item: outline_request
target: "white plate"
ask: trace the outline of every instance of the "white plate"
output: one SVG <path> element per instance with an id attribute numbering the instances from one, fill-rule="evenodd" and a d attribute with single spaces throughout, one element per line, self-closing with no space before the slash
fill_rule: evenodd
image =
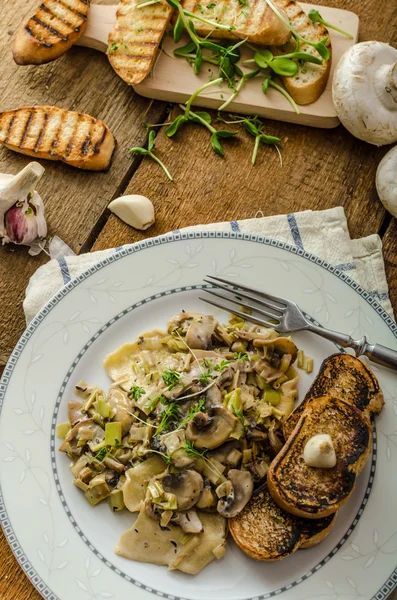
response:
<path id="1" fill-rule="evenodd" d="M 90 508 L 81 492 L 72 485 L 67 458 L 56 451 L 60 441 L 54 438 L 55 424 L 66 420 L 66 406 L 80 377 L 106 387 L 109 382 L 102 368 L 103 357 L 124 342 L 135 339 L 139 333 L 157 326 L 163 327 L 167 319 L 183 308 L 212 312 L 199 298 L 202 279 L 206 274 L 218 274 L 267 289 L 295 300 L 306 313 L 323 325 L 359 336 L 367 334 L 369 339 L 397 348 L 397 325 L 356 283 L 319 259 L 277 241 L 237 233 L 205 232 L 201 233 L 175 233 L 122 250 L 67 284 L 36 317 L 19 341 L 4 372 L 0 388 L 0 401 L 3 400 L 0 427 L 0 453 L 1 475 L 0 518 L 9 543 L 28 577 L 44 597 L 52 600 L 147 599 L 157 596 L 193 600 L 227 600 L 265 599 L 277 595 L 284 600 L 341 600 L 385 598 L 396 585 L 397 534 L 396 507 L 397 477 L 397 378 L 389 370 L 373 367 L 385 393 L 386 405 L 377 421 L 373 457 L 360 477 L 353 495 L 340 512 L 335 527 L 323 543 L 311 550 L 301 550 L 283 561 L 272 564 L 257 563 L 244 555 L 231 541 L 226 556 L 193 577 L 152 565 L 124 560 L 112 552 L 121 531 L 132 524 L 133 515 L 113 515 L 106 505 Z M 293 337 L 315 361 L 315 371 L 325 357 L 335 351 L 333 344 L 302 332 Z M 301 393 L 308 387 L 312 376 L 302 376 Z"/>

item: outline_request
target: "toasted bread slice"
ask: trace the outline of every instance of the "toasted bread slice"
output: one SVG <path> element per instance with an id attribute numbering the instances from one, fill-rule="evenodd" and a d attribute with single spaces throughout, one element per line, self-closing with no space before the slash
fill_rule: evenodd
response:
<path id="1" fill-rule="evenodd" d="M 166 28 L 171 18 L 173 9 L 165 0 L 139 9 L 139 0 L 121 0 L 117 10 L 116 23 L 108 38 L 108 58 L 114 70 L 125 82 L 131 85 L 140 83 L 150 72 L 155 60 L 158 48 Z"/>
<path id="2" fill-rule="evenodd" d="M 361 410 L 369 417 L 373 414 L 379 414 L 384 404 L 383 394 L 375 376 L 365 364 L 357 358 L 345 353 L 337 353 L 325 359 L 316 378 L 312 384 L 301 404 L 297 407 L 284 424 L 283 431 L 286 440 L 290 436 L 305 408 L 307 402 L 312 398 L 328 394 L 346 400 Z"/>
<path id="3" fill-rule="evenodd" d="M 182 5 L 184 9 L 201 16 L 211 21 L 232 27 L 232 30 L 215 29 L 209 25 L 193 18 L 194 25 L 198 34 L 204 37 L 209 35 L 217 39 L 246 39 L 252 43 L 264 45 L 283 45 L 290 39 L 290 31 L 268 5 L 265 0 L 257 0 L 252 3 L 244 3 L 239 0 L 215 0 L 209 3 L 196 0 L 183 0 Z"/>
<path id="4" fill-rule="evenodd" d="M 309 520 L 296 517 L 286 512 L 275 503 L 268 491 L 266 484 L 256 491 L 248 504 L 235 518 L 229 520 L 229 529 L 237 545 L 247 554 L 256 560 L 267 561 L 275 561 L 280 560 L 295 552 L 298 548 L 311 547 L 323 540 L 331 529 L 336 519 L 335 515 L 316 520 Z"/>
<path id="5" fill-rule="evenodd" d="M 298 105 L 306 105 L 315 102 L 325 90 L 330 73 L 332 57 L 332 49 L 328 31 L 321 23 L 313 23 L 302 9 L 298 3 L 288 0 L 273 0 L 278 9 L 285 11 L 289 20 L 295 29 L 301 36 L 310 41 L 318 42 L 327 37 L 328 39 L 326 45 L 331 55 L 330 60 L 324 61 L 319 65 L 307 62 L 300 64 L 298 72 L 292 77 L 282 77 L 285 88 Z M 288 53 L 295 49 L 295 41 L 291 37 L 290 40 L 284 47 L 272 47 L 271 50 L 275 55 Z M 316 49 L 309 45 L 301 43 L 300 50 L 304 52 L 309 53 L 321 58 Z"/>
<path id="6" fill-rule="evenodd" d="M 24 21 L 17 32 L 13 47 L 13 56 L 16 63 L 20 65 L 47 63 L 63 55 L 82 35 L 86 29 L 89 10 L 90 0 L 42 0 L 35 13 Z"/>
<path id="7" fill-rule="evenodd" d="M 60 161 L 75 167 L 87 170 L 106 170 L 110 165 L 111 159 L 115 146 L 115 139 L 106 124 L 86 114 L 70 111 L 53 106 L 33 106 L 0 113 L 0 143 L 11 150 L 37 158 Z"/>
<path id="8" fill-rule="evenodd" d="M 267 475 L 267 480 L 269 491 L 276 503 L 285 510 L 297 516 L 315 519 L 325 517 L 337 511 L 347 500 L 354 489 L 356 477 L 364 467 L 372 448 L 372 427 L 368 418 L 357 408 L 344 400 L 330 396 L 323 396 L 308 401 L 298 423 L 282 449 L 272 462 Z M 316 434 L 329 434 L 332 438 L 337 460 L 335 467 L 326 469 L 307 466 L 302 455 L 306 444 Z"/>

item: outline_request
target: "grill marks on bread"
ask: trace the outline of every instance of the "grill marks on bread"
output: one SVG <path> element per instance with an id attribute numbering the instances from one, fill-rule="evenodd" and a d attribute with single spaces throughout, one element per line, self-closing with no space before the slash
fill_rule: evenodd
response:
<path id="1" fill-rule="evenodd" d="M 52 160 L 59 160 L 82 169 L 95 170 L 102 170 L 109 166 L 115 143 L 113 136 L 103 121 L 97 120 L 88 115 L 51 106 L 39 106 L 37 107 L 25 107 L 17 110 L 0 113 L 0 143 L 11 149 L 24 154 Z"/>
<path id="2" fill-rule="evenodd" d="M 250 0 L 246 5 L 242 5 L 238 0 L 216 0 L 210 3 L 206 2 L 202 3 L 196 0 L 183 0 L 182 4 L 183 8 L 214 22 L 232 27 L 232 31 L 216 29 L 198 20 L 194 20 L 194 25 L 199 35 L 212 37 L 220 39 L 247 39 L 251 42 L 266 45 L 278 45 L 285 44 L 290 36 L 289 30 L 264 0 Z"/>
<path id="3" fill-rule="evenodd" d="M 138 84 L 148 75 L 154 63 L 158 48 L 173 11 L 172 7 L 165 0 L 139 9 L 139 3 L 143 0 L 121 0 L 116 17 L 116 23 L 109 36 L 108 57 L 112 66 L 119 76 L 130 85 Z"/>
<path id="4" fill-rule="evenodd" d="M 41 64 L 56 59 L 69 49 L 80 37 L 86 29 L 89 9 L 89 0 L 43 0 L 36 10 L 34 14 L 28 17 L 18 31 L 14 41 L 13 54 L 15 62 L 20 65 L 33 64 Z"/>

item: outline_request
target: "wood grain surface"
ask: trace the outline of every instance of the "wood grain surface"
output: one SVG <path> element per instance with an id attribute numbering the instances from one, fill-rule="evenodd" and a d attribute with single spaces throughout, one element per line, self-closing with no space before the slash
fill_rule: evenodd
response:
<path id="1" fill-rule="evenodd" d="M 13 63 L 10 51 L 13 33 L 23 17 L 38 0 L 0 1 L 0 110 L 31 104 L 52 104 L 89 113 L 105 121 L 118 139 L 118 147 L 110 172 L 101 174 L 84 173 L 63 165 L 42 161 L 47 170 L 39 187 L 45 201 L 50 233 L 60 235 L 77 253 L 120 245 L 188 225 L 253 217 L 259 209 L 266 215 L 309 209 L 321 209 L 341 205 L 345 208 L 352 237 L 378 233 L 383 236 L 385 260 L 393 306 L 397 313 L 397 222 L 387 215 L 377 198 L 374 181 L 377 164 L 389 148 L 379 149 L 355 140 L 341 127 L 330 131 L 312 129 L 270 121 L 265 122 L 265 132 L 282 137 L 283 169 L 273 148 L 262 146 L 254 169 L 250 163 L 253 139 L 243 132 L 237 140 L 225 140 L 226 159 L 222 160 L 211 151 L 208 132 L 193 125 L 188 126 L 172 141 L 160 129 L 156 141 L 156 151 L 175 177 L 175 183 L 168 182 L 163 173 L 150 159 L 131 159 L 128 153 L 129 146 L 145 144 L 146 136 L 141 120 L 162 123 L 167 111 L 166 104 L 152 104 L 138 96 L 115 75 L 104 55 L 82 48 L 74 48 L 56 62 L 36 67 L 18 67 Z M 0 247 L 0 364 L 5 362 L 24 327 L 22 301 L 29 276 L 48 259 L 43 255 L 35 259 L 28 256 L 25 248 Z M 360 40 L 378 39 L 397 46 L 397 7 L 395 2 L 383 2 L 380 10 L 379 0 L 332 0 L 333 6 L 353 11 L 360 15 Z M 110 214 L 106 207 L 110 200 L 125 192 L 146 194 L 154 201 L 157 217 L 155 226 L 144 233 L 134 231 Z M 41 596 L 24 575 L 0 531 L 0 600 L 39 600 Z M 0 149 L 0 172 L 16 172 L 28 162 L 28 158 Z M 397 600 L 397 591 L 390 598 Z M 321 0 L 318 4 L 331 3 Z"/>

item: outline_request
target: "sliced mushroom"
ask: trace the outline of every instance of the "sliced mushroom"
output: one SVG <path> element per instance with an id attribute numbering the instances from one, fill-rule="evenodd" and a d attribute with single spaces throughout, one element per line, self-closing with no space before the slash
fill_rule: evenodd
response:
<path id="1" fill-rule="evenodd" d="M 231 483 L 231 488 L 230 492 L 226 497 L 219 500 L 217 506 L 218 513 L 227 518 L 235 517 L 246 505 L 252 496 L 253 490 L 253 480 L 251 474 L 247 471 L 243 471 L 232 469 L 228 472 L 228 477 Z"/>
<path id="2" fill-rule="evenodd" d="M 147 497 L 144 504 L 145 510 L 148 516 L 153 519 L 159 521 L 161 520 L 162 510 L 161 506 L 158 504 L 153 503 L 151 499 Z"/>
<path id="3" fill-rule="evenodd" d="M 198 500 L 203 490 L 204 485 L 202 477 L 200 474 L 193 470 L 187 470 L 165 475 L 162 482 L 165 492 L 175 494 L 177 501 L 178 510 L 182 511 L 187 510 L 194 506 Z"/>
<path id="4" fill-rule="evenodd" d="M 269 346 L 273 346 L 274 350 L 279 356 L 283 356 L 285 354 L 290 354 L 292 358 L 291 359 L 291 364 L 296 360 L 298 352 L 298 348 L 291 339 L 284 337 L 278 337 L 278 338 L 271 340 L 264 341 L 263 345 L 264 347 Z"/>
<path id="5" fill-rule="evenodd" d="M 219 447 L 212 451 L 208 452 L 206 456 L 209 458 L 213 458 L 223 464 L 226 464 L 228 455 L 232 452 L 233 449 L 237 448 L 241 445 L 238 440 L 230 440 L 225 443 Z"/>
<path id="6" fill-rule="evenodd" d="M 211 343 L 211 338 L 214 332 L 216 323 L 212 316 L 203 316 L 200 321 L 193 320 L 188 329 L 186 335 L 186 342 L 189 347 L 193 349 L 209 350 Z"/>
<path id="7" fill-rule="evenodd" d="M 205 406 L 207 410 L 216 405 L 220 405 L 222 402 L 222 394 L 220 389 L 218 385 L 214 385 L 208 389 L 206 393 L 206 399 Z"/>
<path id="8" fill-rule="evenodd" d="M 207 509 L 211 509 L 216 506 L 217 500 L 212 488 L 211 483 L 208 478 L 204 477 L 204 487 L 199 499 L 196 504 L 196 507 L 203 510 Z"/>
<path id="9" fill-rule="evenodd" d="M 68 403 L 68 413 L 69 421 L 71 425 L 71 427 L 75 427 L 73 426 L 80 421 L 85 418 L 85 416 L 82 412 L 81 409 L 83 406 L 83 402 L 74 400 L 73 400 Z"/>
<path id="10" fill-rule="evenodd" d="M 186 437 L 189 441 L 193 442 L 198 449 L 204 448 L 213 449 L 223 444 L 234 430 L 238 420 L 225 406 L 219 405 L 210 409 L 209 413 L 198 412 L 195 416 L 188 424 L 186 431 Z"/>
<path id="11" fill-rule="evenodd" d="M 196 511 L 194 510 L 190 510 L 185 512 L 178 512 L 178 523 L 182 529 L 186 533 L 190 533 L 195 534 L 203 532 L 203 526 L 200 520 Z"/>

